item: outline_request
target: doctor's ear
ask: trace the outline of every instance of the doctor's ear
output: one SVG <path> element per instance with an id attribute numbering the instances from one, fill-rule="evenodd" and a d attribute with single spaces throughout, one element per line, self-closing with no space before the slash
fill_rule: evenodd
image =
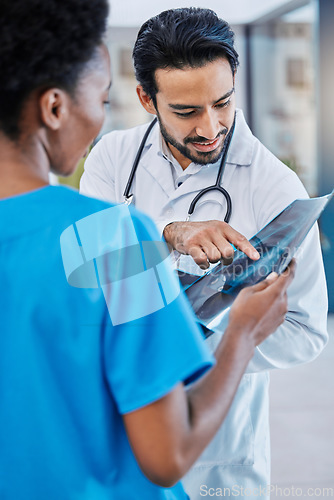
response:
<path id="1" fill-rule="evenodd" d="M 136 88 L 137 94 L 142 105 L 146 111 L 152 114 L 156 115 L 157 112 L 152 99 L 143 89 L 141 85 L 138 85 Z"/>

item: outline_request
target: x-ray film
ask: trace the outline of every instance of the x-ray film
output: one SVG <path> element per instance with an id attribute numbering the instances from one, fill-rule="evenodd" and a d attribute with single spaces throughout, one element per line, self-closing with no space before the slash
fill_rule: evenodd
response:
<path id="1" fill-rule="evenodd" d="M 235 250 L 233 262 L 229 265 L 225 266 L 220 262 L 207 273 L 199 278 L 188 274 L 180 275 L 181 282 L 196 315 L 207 337 L 216 332 L 223 333 L 227 323 L 228 313 L 230 307 L 239 292 L 243 288 L 257 283 L 273 272 L 281 273 L 290 262 L 311 228 L 334 195 L 334 189 L 331 194 L 322 197 L 307 199 L 295 200 L 253 237 L 249 240 L 261 256 L 258 261 L 254 261 L 239 250 Z"/>

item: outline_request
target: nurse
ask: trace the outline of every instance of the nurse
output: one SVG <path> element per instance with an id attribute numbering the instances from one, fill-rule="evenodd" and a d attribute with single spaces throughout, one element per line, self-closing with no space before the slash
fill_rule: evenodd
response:
<path id="1" fill-rule="evenodd" d="M 183 8 L 163 12 L 144 23 L 139 32 L 133 51 L 134 66 L 138 82 L 137 95 L 146 111 L 157 118 L 145 142 L 129 193 L 133 196 L 133 204 L 154 219 L 165 239 L 175 251 L 179 269 L 199 274 L 212 263 L 230 257 L 232 250 L 230 242 L 247 252 L 253 252 L 242 235 L 249 239 L 295 199 L 308 196 L 297 176 L 264 147 L 252 134 L 240 109 L 236 108 L 235 84 L 237 76 L 238 55 L 234 47 L 234 34 L 228 24 L 209 9 Z M 327 302 L 325 279 L 317 227 L 314 227 L 299 251 L 296 278 L 289 291 L 289 309 L 285 322 L 258 348 L 249 364 L 224 425 L 184 480 L 185 487 L 192 500 L 201 499 L 201 488 L 256 488 L 270 484 L 270 465 L 268 411 L 268 370 L 292 366 L 310 361 L 320 353 L 327 340 L 326 322 Z M 86 162 L 80 188 L 83 193 L 118 202 L 124 202 L 124 194 L 134 162 L 148 127 L 147 124 L 125 131 L 115 131 L 105 135 L 92 151 Z M 199 200 L 189 221 L 188 211 L 194 197 L 203 189 L 215 184 L 227 141 L 230 142 L 221 184 L 231 197 L 232 207 L 228 226 L 224 220 L 228 211 L 227 198 L 217 191 L 210 191 Z M 213 336 L 207 341 L 213 350 L 220 338 Z"/>

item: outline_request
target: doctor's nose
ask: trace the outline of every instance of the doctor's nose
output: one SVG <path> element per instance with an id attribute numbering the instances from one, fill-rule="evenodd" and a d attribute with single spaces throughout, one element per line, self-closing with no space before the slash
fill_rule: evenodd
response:
<path id="1" fill-rule="evenodd" d="M 202 115 L 199 119 L 199 121 L 195 128 L 197 135 L 205 138 L 211 140 L 215 139 L 219 133 L 222 127 L 214 113 L 209 112 Z"/>

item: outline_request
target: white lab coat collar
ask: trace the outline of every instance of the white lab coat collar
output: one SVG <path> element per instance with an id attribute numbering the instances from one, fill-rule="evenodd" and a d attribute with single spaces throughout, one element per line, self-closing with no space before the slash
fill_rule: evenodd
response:
<path id="1" fill-rule="evenodd" d="M 163 156 L 160 145 L 160 129 L 158 123 L 153 128 L 147 140 L 145 148 L 144 148 L 140 162 L 140 167 L 145 169 L 152 177 L 153 180 L 159 184 L 166 194 L 168 198 L 175 189 L 173 177 L 170 164 Z"/>
<path id="2" fill-rule="evenodd" d="M 242 109 L 236 109 L 236 124 L 234 132 L 229 151 L 227 157 L 227 163 L 243 166 L 250 166 L 252 162 L 254 148 L 255 142 L 254 137 L 245 120 Z"/>

